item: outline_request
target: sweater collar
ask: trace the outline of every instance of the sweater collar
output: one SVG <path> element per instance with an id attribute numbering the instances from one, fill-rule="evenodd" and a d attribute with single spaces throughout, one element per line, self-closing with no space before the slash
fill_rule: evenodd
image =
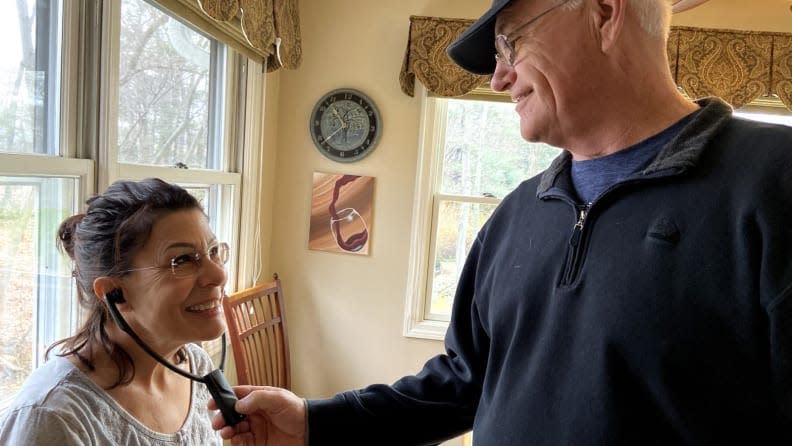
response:
<path id="1" fill-rule="evenodd" d="M 642 171 L 642 175 L 649 175 L 663 171 L 682 172 L 695 166 L 708 143 L 732 117 L 732 108 L 721 99 L 714 97 L 699 99 L 695 102 L 702 108 L 687 125 L 664 147 L 660 151 L 653 161 Z M 555 185 L 560 175 L 569 169 L 571 164 L 571 154 L 565 150 L 555 159 L 542 175 L 537 191 L 537 195 L 542 195 Z"/>

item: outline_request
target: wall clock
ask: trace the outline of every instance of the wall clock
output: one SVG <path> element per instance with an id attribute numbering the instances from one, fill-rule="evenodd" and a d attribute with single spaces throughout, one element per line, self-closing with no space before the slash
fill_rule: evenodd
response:
<path id="1" fill-rule="evenodd" d="M 332 160 L 342 162 L 351 162 L 356 161 L 366 156 L 373 151 L 379 141 L 382 128 L 382 124 L 379 112 L 373 101 L 360 91 L 348 88 L 343 88 L 330 91 L 319 99 L 314 107 L 310 117 L 310 133 L 314 143 L 319 151 Z"/>

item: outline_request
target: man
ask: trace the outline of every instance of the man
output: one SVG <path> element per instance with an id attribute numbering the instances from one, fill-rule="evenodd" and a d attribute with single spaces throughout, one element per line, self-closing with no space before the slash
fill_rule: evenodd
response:
<path id="1" fill-rule="evenodd" d="M 521 136 L 567 149 L 544 173 L 523 183 L 503 201 L 477 236 L 461 276 L 446 341 L 447 354 L 430 359 L 421 372 L 392 384 L 343 393 L 327 400 L 302 400 L 284 390 L 240 388 L 239 412 L 254 414 L 237 435 L 259 444 L 314 445 L 366 444 L 421 445 L 438 443 L 472 428 L 475 446 L 596 445 L 779 445 L 792 443 L 792 199 L 792 129 L 734 119 L 729 106 L 714 98 L 691 103 L 678 93 L 668 67 L 665 50 L 670 15 L 668 0 L 494 0 L 492 7 L 448 48 L 448 53 L 461 67 L 476 73 L 493 73 L 492 89 L 509 92 L 521 117 Z"/>

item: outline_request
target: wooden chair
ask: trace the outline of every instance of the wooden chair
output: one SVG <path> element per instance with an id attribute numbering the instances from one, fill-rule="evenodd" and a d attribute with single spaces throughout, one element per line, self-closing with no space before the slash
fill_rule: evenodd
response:
<path id="1" fill-rule="evenodd" d="M 280 279 L 274 274 L 273 281 L 236 292 L 223 299 L 223 306 L 228 327 L 228 334 L 235 361 L 238 383 L 242 384 L 272 386 L 290 389 L 290 363 L 288 337 L 286 326 L 283 297 Z"/>

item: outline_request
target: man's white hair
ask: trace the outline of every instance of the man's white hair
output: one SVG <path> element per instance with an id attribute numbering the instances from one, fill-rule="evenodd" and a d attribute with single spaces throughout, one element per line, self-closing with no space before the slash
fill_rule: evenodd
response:
<path id="1" fill-rule="evenodd" d="M 671 20 L 671 2 L 668 0 L 628 0 L 628 8 L 633 10 L 639 20 L 641 26 L 650 36 L 662 38 L 665 43 L 668 38 Z M 564 6 L 570 9 L 574 9 L 582 5 L 583 0 L 569 0 Z"/>

